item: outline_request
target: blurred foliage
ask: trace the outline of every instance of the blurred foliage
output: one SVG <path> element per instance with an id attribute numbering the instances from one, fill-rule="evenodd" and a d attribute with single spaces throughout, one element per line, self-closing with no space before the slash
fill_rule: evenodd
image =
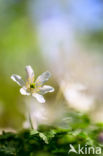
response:
<path id="1" fill-rule="evenodd" d="M 92 32 L 89 37 L 88 40 L 88 41 L 92 41 L 91 42 L 100 46 L 101 45 L 102 47 L 103 39 L 103 30 L 97 30 L 99 31 Z"/>
<path id="2" fill-rule="evenodd" d="M 45 67 L 45 65 L 42 59 L 40 52 L 38 48 L 35 26 L 32 26 L 32 22 L 29 16 L 28 9 L 27 10 L 28 5 L 28 1 L 22 0 L 14 0 L 16 1 L 11 0 L 7 2 L 6 0 L 1 0 L 0 3 L 0 87 L 0 127 L 7 127 L 20 128 L 24 119 L 24 117 L 21 109 L 24 107 L 22 97 L 19 93 L 17 85 L 12 82 L 10 78 L 11 74 L 15 73 L 24 77 L 24 72 L 23 72 L 26 65 L 30 64 L 34 69 L 37 74 L 41 74 L 39 73 L 42 72 Z"/>
<path id="3" fill-rule="evenodd" d="M 18 133 L 7 133 L 3 132 L 3 133 L 0 137 L 0 155 L 5 156 L 31 156 L 67 156 L 70 148 L 69 145 L 71 144 L 77 149 L 78 144 L 82 144 L 81 145 L 83 148 L 86 144 L 88 148 L 89 147 L 93 146 L 94 147 L 101 147 L 103 153 L 103 144 L 99 142 L 98 137 L 101 131 L 102 133 L 103 129 L 103 125 L 101 124 L 95 125 L 90 123 L 90 122 L 89 118 L 85 115 L 81 115 L 81 119 L 82 123 L 81 124 L 85 125 L 85 129 L 80 126 L 80 114 L 76 113 L 74 113 L 76 114 L 72 117 L 74 122 L 73 121 L 71 125 L 68 125 L 68 128 L 64 129 L 59 127 L 55 127 L 42 125 L 39 127 L 38 131 L 34 130 L 24 130 Z M 74 153 L 69 153 L 70 156 L 77 155 Z"/>
<path id="4" fill-rule="evenodd" d="M 84 34 L 86 35 L 82 36 L 84 35 L 80 35 L 80 40 L 85 46 L 89 46 L 89 49 L 90 47 L 94 49 L 94 48 L 98 48 L 98 53 L 101 52 L 102 53 L 103 39 L 103 29 L 98 30 L 94 31 Z"/>

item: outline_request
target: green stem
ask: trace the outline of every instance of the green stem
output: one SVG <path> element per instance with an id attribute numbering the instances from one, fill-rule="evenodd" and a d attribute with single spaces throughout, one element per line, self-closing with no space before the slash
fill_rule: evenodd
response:
<path id="1" fill-rule="evenodd" d="M 59 101 L 62 95 L 61 88 L 59 86 L 58 92 L 56 96 L 56 102 L 60 102 Z"/>
<path id="2" fill-rule="evenodd" d="M 31 128 L 32 129 L 33 129 L 32 120 L 31 121 L 30 111 L 29 113 L 29 120 Z"/>

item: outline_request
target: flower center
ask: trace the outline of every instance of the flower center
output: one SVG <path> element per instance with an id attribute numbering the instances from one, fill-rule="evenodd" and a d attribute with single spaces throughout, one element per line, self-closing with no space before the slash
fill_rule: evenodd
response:
<path id="1" fill-rule="evenodd" d="M 33 84 L 30 84 L 30 88 L 33 88 L 34 90 L 35 86 L 35 83 L 31 83 Z"/>

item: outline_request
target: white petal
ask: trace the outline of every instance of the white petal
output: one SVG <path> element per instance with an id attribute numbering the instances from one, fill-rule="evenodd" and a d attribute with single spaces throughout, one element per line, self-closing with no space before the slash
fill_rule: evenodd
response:
<path id="1" fill-rule="evenodd" d="M 44 72 L 44 73 L 40 75 L 37 79 L 35 83 L 36 83 L 36 86 L 42 86 L 47 80 L 48 82 L 48 80 L 51 76 L 50 72 Z"/>
<path id="2" fill-rule="evenodd" d="M 26 88 L 21 88 L 20 91 L 21 94 L 24 95 L 30 95 L 30 93 L 26 91 Z"/>
<path id="3" fill-rule="evenodd" d="M 23 86 L 25 85 L 24 81 L 22 79 L 19 75 L 13 74 L 11 77 L 11 79 L 17 83 L 18 85 Z"/>
<path id="4" fill-rule="evenodd" d="M 42 94 L 43 95 L 49 92 L 54 92 L 54 88 L 48 85 L 44 85 L 44 86 L 40 88 L 39 94 Z"/>
<path id="5" fill-rule="evenodd" d="M 32 82 L 33 84 L 34 78 L 34 72 L 31 66 L 29 64 L 28 67 L 27 65 L 25 69 L 26 69 L 27 76 L 27 80 L 29 80 L 31 84 Z"/>
<path id="6" fill-rule="evenodd" d="M 36 98 L 38 102 L 43 103 L 45 103 L 45 100 L 43 96 L 39 94 L 35 93 L 33 93 L 32 96 Z"/>

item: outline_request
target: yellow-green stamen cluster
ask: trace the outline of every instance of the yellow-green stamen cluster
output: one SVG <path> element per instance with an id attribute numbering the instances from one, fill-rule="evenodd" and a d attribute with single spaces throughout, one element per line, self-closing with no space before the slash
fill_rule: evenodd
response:
<path id="1" fill-rule="evenodd" d="M 30 88 L 33 88 L 34 90 L 35 86 L 35 83 L 31 83 L 33 84 L 30 84 Z"/>

